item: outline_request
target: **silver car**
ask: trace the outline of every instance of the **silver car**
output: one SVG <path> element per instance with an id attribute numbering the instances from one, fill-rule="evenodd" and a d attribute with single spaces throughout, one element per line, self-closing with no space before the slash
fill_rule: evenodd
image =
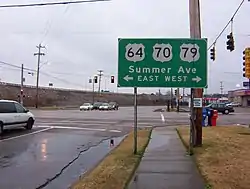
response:
<path id="1" fill-rule="evenodd" d="M 111 110 L 112 108 L 110 104 L 108 103 L 104 103 L 99 106 L 99 110 Z"/>
<path id="2" fill-rule="evenodd" d="M 93 105 L 90 103 L 85 103 L 81 106 L 80 107 L 80 111 L 91 110 L 93 109 Z"/>

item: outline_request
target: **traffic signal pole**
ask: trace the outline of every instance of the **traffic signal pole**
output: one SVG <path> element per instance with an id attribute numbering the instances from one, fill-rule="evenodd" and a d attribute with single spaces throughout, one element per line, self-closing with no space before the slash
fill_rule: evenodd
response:
<path id="1" fill-rule="evenodd" d="M 180 106 L 180 91 L 178 87 L 177 89 L 177 112 L 179 112 Z"/>
<path id="2" fill-rule="evenodd" d="M 202 98 L 203 96 L 203 89 L 199 88 L 196 89 L 192 88 L 191 91 L 191 116 L 190 127 L 192 131 L 195 131 L 191 134 L 193 134 L 192 138 L 193 144 L 192 144 L 194 147 L 203 145 L 202 144 L 202 109 L 200 108 L 194 108 L 193 105 L 193 98 Z M 193 38 L 201 38 L 201 32 L 200 13 L 200 1 L 198 0 L 189 0 L 189 5 L 190 33 L 190 37 Z"/>
<path id="3" fill-rule="evenodd" d="M 23 78 L 24 67 L 22 63 L 21 68 L 21 83 L 20 96 L 20 102 L 23 106 L 23 90 L 24 76 Z"/>
<path id="4" fill-rule="evenodd" d="M 94 105 L 95 92 L 95 78 L 93 76 L 92 83 L 92 102 Z"/>
<path id="5" fill-rule="evenodd" d="M 173 108 L 173 101 L 172 103 L 173 99 L 173 88 L 171 88 L 170 93 L 170 103 L 171 111 Z"/>

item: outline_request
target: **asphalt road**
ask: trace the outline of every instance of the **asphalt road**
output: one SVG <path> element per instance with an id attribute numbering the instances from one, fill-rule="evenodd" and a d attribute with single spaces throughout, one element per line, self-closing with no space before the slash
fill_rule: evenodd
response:
<path id="1" fill-rule="evenodd" d="M 6 131 L 0 140 L 0 189 L 33 189 L 37 188 L 56 189 L 68 188 L 80 175 L 90 169 L 104 157 L 112 148 L 110 145 L 110 138 L 114 139 L 116 145 L 127 133 L 133 129 L 133 108 L 122 108 L 117 111 L 97 111 L 81 112 L 78 110 L 66 110 L 50 111 L 32 110 L 36 120 L 33 131 L 28 131 L 21 129 Z M 163 126 L 160 114 L 153 112 L 154 107 L 138 107 L 138 127 Z"/>
<path id="2" fill-rule="evenodd" d="M 116 111 L 97 111 L 81 112 L 78 110 L 64 110 L 50 111 L 32 110 L 36 120 L 33 131 L 27 131 L 22 129 L 7 131 L 0 139 L 0 188 L 3 189 L 39 189 L 45 188 L 48 189 L 62 189 L 67 188 L 82 174 L 97 164 L 113 147 L 110 147 L 110 139 L 114 139 L 116 145 L 127 133 L 133 129 L 133 107 L 126 107 Z M 138 107 L 138 127 L 149 127 L 156 126 L 163 127 L 185 125 L 189 124 L 189 113 L 163 112 L 152 112 L 159 107 Z M 249 119 L 250 111 L 242 109 L 236 109 L 235 114 L 225 115 L 219 115 L 218 124 L 223 125 L 235 125 L 239 124 L 246 125 L 250 124 Z"/>

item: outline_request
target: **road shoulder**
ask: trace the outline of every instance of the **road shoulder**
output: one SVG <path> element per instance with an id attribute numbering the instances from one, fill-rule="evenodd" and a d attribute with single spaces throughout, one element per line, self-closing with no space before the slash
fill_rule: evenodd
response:
<path id="1" fill-rule="evenodd" d="M 149 141 L 151 133 L 151 129 L 147 128 L 143 129 L 138 129 L 138 154 L 136 155 L 133 154 L 133 131 L 113 150 L 104 158 L 102 162 L 100 162 L 98 166 L 82 176 L 76 183 L 72 185 L 71 189 L 80 189 L 84 188 L 93 189 L 101 189 L 108 188 L 110 189 L 125 188 L 132 176 L 139 163 L 147 145 Z"/>

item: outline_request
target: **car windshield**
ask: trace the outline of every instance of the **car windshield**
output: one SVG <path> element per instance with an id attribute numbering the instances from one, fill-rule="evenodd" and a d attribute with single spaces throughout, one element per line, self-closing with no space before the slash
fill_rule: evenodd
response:
<path id="1" fill-rule="evenodd" d="M 89 103 L 84 103 L 83 106 L 88 106 L 92 104 Z"/>
<path id="2" fill-rule="evenodd" d="M 113 102 L 108 103 L 111 105 L 115 105 L 117 103 Z"/>
<path id="3" fill-rule="evenodd" d="M 103 103 L 102 106 L 108 106 L 110 104 L 107 103 Z"/>

